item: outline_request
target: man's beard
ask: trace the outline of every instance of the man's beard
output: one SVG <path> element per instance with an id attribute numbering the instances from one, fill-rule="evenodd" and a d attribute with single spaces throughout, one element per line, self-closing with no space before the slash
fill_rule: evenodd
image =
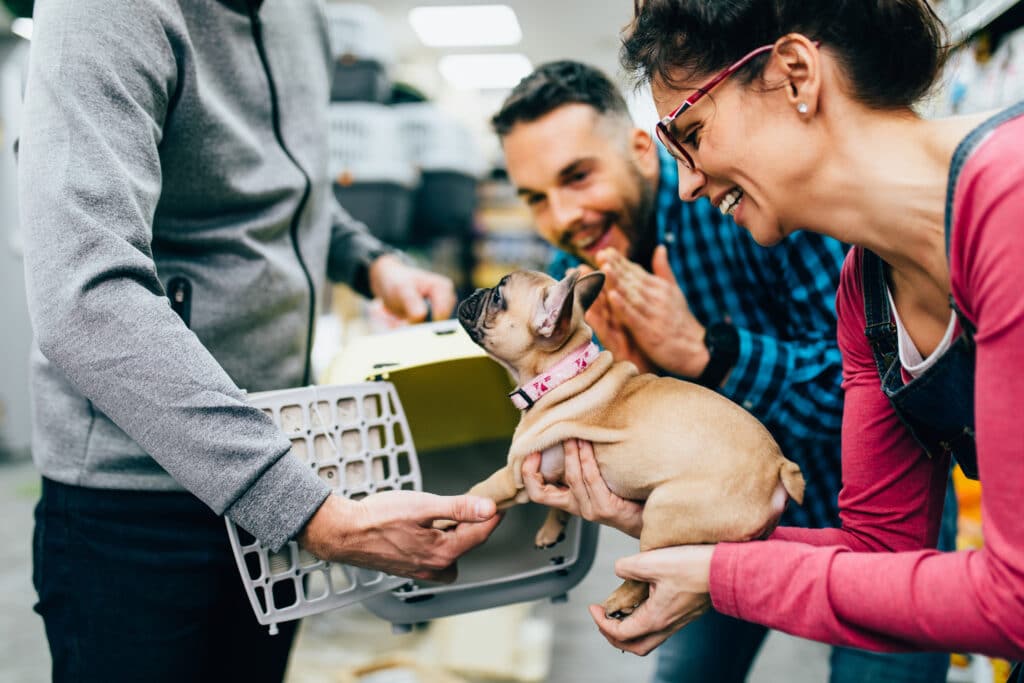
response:
<path id="1" fill-rule="evenodd" d="M 655 212 L 655 203 L 657 186 L 644 177 L 635 161 L 630 163 L 631 170 L 639 192 L 639 199 L 635 206 L 629 207 L 631 220 L 629 229 L 624 231 L 630 243 L 629 252 L 625 255 L 632 261 L 638 263 L 646 269 L 651 271 L 653 253 L 658 244 L 657 223 Z"/>

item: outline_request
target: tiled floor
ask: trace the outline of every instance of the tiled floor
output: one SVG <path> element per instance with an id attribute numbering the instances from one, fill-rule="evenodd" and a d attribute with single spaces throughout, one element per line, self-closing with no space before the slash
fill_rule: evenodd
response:
<path id="1" fill-rule="evenodd" d="M 539 604 L 528 610 L 530 618 L 520 622 L 516 637 L 528 644 L 518 655 L 523 670 L 542 667 L 549 657 L 550 671 L 544 680 L 556 683 L 599 683 L 642 682 L 649 678 L 654 658 L 639 658 L 613 650 L 596 631 L 584 606 L 601 600 L 618 584 L 611 569 L 616 558 L 635 551 L 635 541 L 612 531 L 603 531 L 596 564 L 583 582 L 572 591 L 566 604 Z M 0 680 L 22 683 L 41 683 L 49 679 L 48 653 L 41 620 L 30 610 L 34 599 L 30 570 L 31 509 L 38 494 L 38 479 L 29 463 L 0 463 L 0 584 Z M 358 608 L 307 619 L 292 657 L 288 683 L 311 683 L 345 681 L 339 671 L 352 664 L 352 652 L 366 653 L 371 645 L 375 650 L 417 647 L 417 642 L 427 637 L 423 632 L 394 637 L 386 624 Z M 827 647 L 779 634 L 771 635 L 749 679 L 754 683 L 809 683 L 827 680 Z M 483 614 L 470 623 L 477 632 L 507 624 L 509 620 Z M 447 643 L 466 638 L 467 626 L 456 623 L 437 628 L 448 628 Z M 489 633 L 482 642 L 494 641 L 501 633 Z M 464 639 L 461 645 L 464 656 L 469 647 Z M 412 679 L 394 678 L 395 683 Z"/>

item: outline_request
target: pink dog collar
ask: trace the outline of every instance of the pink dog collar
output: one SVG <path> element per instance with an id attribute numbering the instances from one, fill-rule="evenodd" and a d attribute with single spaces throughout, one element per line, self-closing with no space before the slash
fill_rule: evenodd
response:
<path id="1" fill-rule="evenodd" d="M 544 395 L 560 385 L 576 376 L 588 367 L 600 353 L 600 349 L 592 342 L 587 342 L 562 359 L 546 372 L 539 375 L 510 393 L 509 397 L 517 408 L 521 410 L 527 410 Z"/>

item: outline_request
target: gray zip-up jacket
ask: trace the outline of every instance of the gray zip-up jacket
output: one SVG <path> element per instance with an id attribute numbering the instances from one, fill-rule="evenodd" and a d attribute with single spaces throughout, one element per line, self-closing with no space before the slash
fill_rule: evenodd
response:
<path id="1" fill-rule="evenodd" d="M 290 443 L 262 412 L 247 405 L 244 392 L 299 386 L 309 381 L 309 355 L 317 295 L 325 278 L 352 282 L 384 247 L 336 205 L 327 174 L 327 113 L 330 55 L 322 8 L 311 0 L 203 0 L 37 0 L 19 155 L 19 198 L 25 245 L 28 296 L 36 343 L 31 364 L 34 417 L 33 456 L 44 477 L 92 488 L 175 490 L 183 487 L 275 549 L 295 535 L 330 492 L 309 467 L 287 454 Z M 172 308 L 168 290 L 180 301 Z"/>

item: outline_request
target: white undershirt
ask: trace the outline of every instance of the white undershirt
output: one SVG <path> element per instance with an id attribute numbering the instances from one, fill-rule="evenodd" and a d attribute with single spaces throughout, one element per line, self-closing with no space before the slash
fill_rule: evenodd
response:
<path id="1" fill-rule="evenodd" d="M 897 311 L 890 289 L 887 286 L 886 291 L 892 313 L 895 319 L 898 336 L 898 349 L 900 361 L 903 368 L 912 378 L 917 378 L 933 365 L 952 345 L 957 320 L 955 312 L 951 312 L 950 321 L 944 336 L 936 348 L 927 358 L 923 358 L 904 326 Z"/>

